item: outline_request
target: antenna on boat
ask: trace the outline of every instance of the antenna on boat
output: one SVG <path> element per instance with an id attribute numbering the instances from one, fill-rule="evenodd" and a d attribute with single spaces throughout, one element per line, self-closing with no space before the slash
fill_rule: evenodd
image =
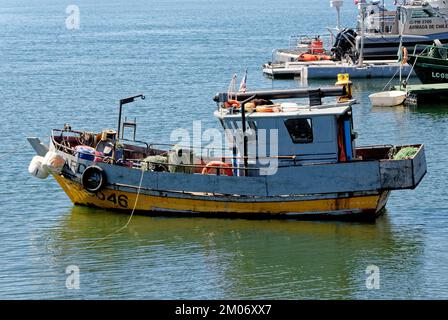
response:
<path id="1" fill-rule="evenodd" d="M 247 147 L 248 140 L 246 134 L 247 129 L 246 126 L 245 104 L 250 101 L 256 98 L 258 94 L 253 94 L 253 95 L 241 102 L 241 119 L 242 123 L 243 143 L 243 156 L 244 172 L 244 176 L 248 176 L 248 169 L 247 171 L 248 165 L 248 149 L 247 151 L 248 145 Z"/>
<path id="2" fill-rule="evenodd" d="M 364 51 L 364 47 L 365 27 L 365 19 L 366 7 L 366 3 L 364 2 L 359 2 L 358 5 L 360 11 L 361 17 L 361 40 L 359 56 L 358 61 L 358 67 L 362 67 L 363 66 L 364 56 L 363 58 Z"/>
<path id="3" fill-rule="evenodd" d="M 343 0 L 330 0 L 330 7 L 334 7 L 336 9 L 337 15 L 337 30 L 339 31 L 341 30 L 340 25 L 340 20 L 341 22 L 340 15 L 340 10 L 343 5 Z"/>
<path id="4" fill-rule="evenodd" d="M 140 98 L 144 101 L 145 97 L 143 94 L 139 94 L 141 95 L 138 95 L 122 99 L 119 102 L 119 113 L 118 122 L 117 137 L 117 141 L 120 137 L 121 122 L 122 112 L 122 106 L 129 103 L 134 102 L 136 98 Z"/>

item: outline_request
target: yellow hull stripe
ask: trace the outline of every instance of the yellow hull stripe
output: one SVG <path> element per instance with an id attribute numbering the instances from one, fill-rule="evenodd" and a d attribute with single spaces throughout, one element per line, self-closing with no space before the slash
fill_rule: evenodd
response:
<path id="1" fill-rule="evenodd" d="M 356 196 L 357 197 L 311 200 L 293 200 L 262 202 L 247 202 L 223 201 L 168 197 L 140 194 L 136 206 L 136 210 L 141 211 L 164 211 L 219 213 L 262 213 L 267 214 L 300 213 L 327 212 L 338 211 L 377 210 L 380 195 Z M 89 205 L 107 209 L 113 209 L 132 210 L 134 206 L 136 197 L 136 193 L 106 189 L 101 190 L 96 195 L 85 191 L 81 185 L 63 177 L 55 175 L 55 178 L 74 204 Z"/>

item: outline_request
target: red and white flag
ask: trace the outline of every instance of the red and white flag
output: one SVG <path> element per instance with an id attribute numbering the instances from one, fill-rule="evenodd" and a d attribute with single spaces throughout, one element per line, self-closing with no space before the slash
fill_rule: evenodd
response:
<path id="1" fill-rule="evenodd" d="M 247 70 L 246 68 L 245 74 L 241 81 L 239 89 L 239 92 L 241 92 L 245 93 L 247 88 L 246 86 L 247 78 Z"/>

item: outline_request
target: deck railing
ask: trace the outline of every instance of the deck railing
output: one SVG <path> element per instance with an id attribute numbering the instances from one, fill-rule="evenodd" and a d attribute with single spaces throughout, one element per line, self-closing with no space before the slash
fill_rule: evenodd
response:
<path id="1" fill-rule="evenodd" d="M 415 56 L 421 56 L 430 57 L 436 59 L 444 59 L 444 60 L 448 58 L 448 45 L 428 45 L 418 44 L 414 47 L 413 54 Z"/>

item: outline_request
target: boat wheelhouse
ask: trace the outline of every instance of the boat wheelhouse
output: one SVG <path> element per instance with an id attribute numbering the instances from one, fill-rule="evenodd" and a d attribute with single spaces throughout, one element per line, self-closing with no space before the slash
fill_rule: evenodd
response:
<path id="1" fill-rule="evenodd" d="M 423 145 L 397 146 L 387 145 L 358 147 L 355 142 L 357 135 L 353 129 L 352 103 L 349 82 L 345 81 L 345 85 L 324 88 L 257 91 L 243 93 L 227 92 L 217 94 L 213 99 L 217 104 L 215 115 L 221 123 L 231 144 L 230 155 L 215 155 L 214 150 L 198 149 L 188 146 L 171 146 L 124 139 L 112 129 L 98 133 L 72 130 L 68 125 L 61 130 L 53 130 L 49 147 L 42 144 L 38 138 L 27 138 L 37 154 L 30 165 L 29 172 L 44 179 L 50 172 L 74 204 L 150 214 L 179 214 L 183 213 L 220 216 L 277 217 L 296 216 L 310 218 L 334 216 L 374 219 L 385 206 L 390 190 L 415 188 L 427 172 Z M 330 97 L 337 97 L 337 101 L 329 101 Z"/>

